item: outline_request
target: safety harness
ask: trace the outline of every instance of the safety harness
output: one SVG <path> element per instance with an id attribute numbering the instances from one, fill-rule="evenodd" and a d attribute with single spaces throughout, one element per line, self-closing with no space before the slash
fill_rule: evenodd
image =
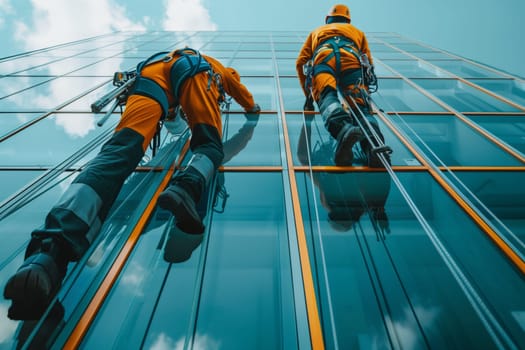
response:
<path id="1" fill-rule="evenodd" d="M 114 73 L 113 85 L 117 87 L 96 101 L 91 106 L 92 112 L 99 113 L 109 103 L 114 100 L 114 103 L 107 111 L 97 124 L 101 127 L 118 106 L 123 107 L 126 103 L 128 97 L 132 94 L 142 95 L 150 98 L 156 101 L 161 106 L 162 112 L 157 132 L 152 140 L 151 146 L 154 156 L 160 142 L 160 132 L 163 122 L 167 119 L 174 118 L 177 114 L 182 115 L 184 113 L 178 113 L 179 109 L 179 100 L 181 87 L 188 78 L 192 77 L 201 72 L 207 71 L 209 77 L 208 90 L 212 83 L 216 83 L 220 94 L 218 103 L 220 104 L 226 101 L 225 93 L 220 80 L 220 75 L 214 73 L 210 65 L 197 50 L 188 47 L 170 52 L 166 51 L 156 53 L 145 60 L 138 63 L 135 70 Z M 153 80 L 145 77 L 141 75 L 144 68 L 158 62 L 169 62 L 176 57 L 176 60 L 170 68 L 170 81 L 173 88 L 173 96 L 175 100 L 175 105 L 170 108 L 168 96 L 162 87 Z"/>
<path id="2" fill-rule="evenodd" d="M 308 61 L 302 69 L 306 77 L 305 85 L 306 91 L 310 90 L 313 77 L 321 73 L 329 73 L 335 77 L 338 85 L 342 84 L 346 86 L 350 83 L 354 83 L 358 86 L 362 84 L 368 87 L 368 92 L 361 88 L 350 92 L 354 97 L 363 99 L 368 105 L 368 94 L 377 91 L 377 80 L 367 55 L 360 51 L 354 41 L 348 38 L 341 36 L 333 36 L 321 42 L 315 50 L 311 60 Z M 341 49 L 355 56 L 360 65 L 360 69 L 356 71 L 341 71 Z M 325 58 L 315 65 L 313 63 L 318 54 L 326 50 L 330 50 L 330 52 Z M 335 58 L 335 70 L 327 63 L 333 58 Z"/>
<path id="3" fill-rule="evenodd" d="M 136 68 L 137 78 L 132 93 L 149 97 L 158 102 L 161 105 L 163 112 L 162 120 L 168 115 L 169 106 L 168 97 L 163 89 L 156 82 L 151 79 L 141 76 L 142 70 L 147 66 L 160 61 L 169 62 L 176 56 L 179 56 L 170 69 L 170 79 L 173 90 L 173 95 L 177 105 L 180 94 L 180 88 L 187 79 L 194 76 L 199 73 L 207 70 L 212 77 L 213 73 L 210 64 L 206 61 L 198 51 L 190 48 L 185 48 L 170 52 L 160 52 L 139 63 Z"/>

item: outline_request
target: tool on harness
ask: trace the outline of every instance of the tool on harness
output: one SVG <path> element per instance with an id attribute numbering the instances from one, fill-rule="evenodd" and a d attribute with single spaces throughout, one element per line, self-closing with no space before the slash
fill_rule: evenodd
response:
<path id="1" fill-rule="evenodd" d="M 118 106 L 124 106 L 136 80 L 136 70 L 123 72 L 115 72 L 113 78 L 113 84 L 115 88 L 91 104 L 91 111 L 94 113 L 100 113 L 104 107 L 114 100 L 113 104 L 104 115 L 97 123 L 98 127 L 103 125 Z"/>

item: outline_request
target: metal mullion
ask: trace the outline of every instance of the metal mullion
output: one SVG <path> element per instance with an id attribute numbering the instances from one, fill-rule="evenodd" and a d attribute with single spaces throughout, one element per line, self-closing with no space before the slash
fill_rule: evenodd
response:
<path id="1" fill-rule="evenodd" d="M 322 350 L 325 348 L 316 294 L 313 279 L 312 272 L 302 215 L 301 211 L 290 143 L 286 121 L 283 96 L 280 84 L 279 76 L 275 76 L 279 101 L 279 111 L 282 118 L 278 118 L 282 133 L 281 144 L 285 147 L 281 152 L 281 159 L 284 166 L 282 176 L 283 176 L 285 200 L 287 209 L 287 218 L 293 217 L 294 226 L 288 220 L 288 228 L 290 243 L 291 247 L 297 247 L 299 256 L 300 271 L 302 279 L 302 290 L 306 306 L 306 317 L 308 322 L 309 342 L 310 348 Z M 271 41 L 272 53 L 272 57 L 275 71 L 278 72 L 277 60 L 275 52 L 273 37 Z M 292 271 L 292 276 L 298 278 L 299 276 L 294 276 L 294 264 L 298 263 L 291 255 Z M 299 347 L 303 348 L 308 345 L 302 342 L 301 334 L 298 335 Z M 296 319 L 299 324 L 298 333 L 302 328 L 300 324 L 303 318 L 299 315 Z M 295 238 L 290 234 L 295 231 Z M 296 312 L 299 311 L 296 302 Z M 296 288 L 294 286 L 294 292 L 298 292 Z"/>

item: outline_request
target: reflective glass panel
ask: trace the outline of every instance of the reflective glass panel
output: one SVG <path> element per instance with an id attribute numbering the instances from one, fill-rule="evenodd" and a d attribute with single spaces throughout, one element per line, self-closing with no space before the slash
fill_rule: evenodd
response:
<path id="1" fill-rule="evenodd" d="M 372 97 L 378 106 L 385 111 L 426 111 L 430 112 L 439 111 L 443 111 L 443 108 L 412 86 L 400 79 L 379 79 L 378 85 L 379 87 L 378 91 Z"/>
<path id="2" fill-rule="evenodd" d="M 458 60 L 431 60 L 429 62 L 451 73 L 463 78 L 481 78 L 485 77 L 490 78 L 496 78 L 502 76 L 492 71 L 473 64 L 466 61 Z"/>
<path id="3" fill-rule="evenodd" d="M 443 116 L 424 116 L 404 115 L 391 120 L 407 133 L 414 143 L 416 143 L 424 153 L 438 165 L 441 165 L 440 162 L 447 166 L 516 166 L 521 164 L 518 160 L 484 137 L 455 116 L 441 115 Z"/>
<path id="4" fill-rule="evenodd" d="M 382 51 L 376 52 L 372 51 L 372 55 L 374 59 L 388 60 L 389 59 L 413 59 L 410 56 L 402 52 L 380 52 Z"/>
<path id="5" fill-rule="evenodd" d="M 287 110 L 293 110 L 302 111 L 305 101 L 305 96 L 303 91 L 301 88 L 298 78 L 294 77 L 280 77 L 279 80 L 281 91 L 284 103 L 284 108 Z"/>
<path id="6" fill-rule="evenodd" d="M 525 112 L 525 82 L 521 81 L 511 80 L 489 80 L 473 79 L 472 82 L 478 85 L 495 93 L 523 106 Z"/>
<path id="7" fill-rule="evenodd" d="M 398 49 L 412 53 L 413 52 L 434 52 L 437 51 L 433 49 L 425 46 L 414 43 L 396 43 L 395 45 Z"/>
<path id="8" fill-rule="evenodd" d="M 486 116 L 488 115 L 479 116 L 469 115 L 468 118 L 474 121 L 482 127 L 520 152 L 525 156 L 525 116 L 505 116 L 501 115 L 497 116 Z"/>
<path id="9" fill-rule="evenodd" d="M 53 166 L 73 155 L 83 147 L 87 146 L 95 138 L 116 124 L 119 119 L 119 115 L 113 115 L 103 127 L 98 127 L 93 115 L 87 114 L 53 114 L 6 140 L 0 144 L 0 150 L 4 155 L 1 159 L 1 166 L 39 166 L 48 167 Z M 78 156 L 73 164 L 78 165 L 85 163 L 87 158 L 92 157 L 92 149 L 82 156 Z M 98 150 L 105 138 L 98 141 Z"/>
<path id="10" fill-rule="evenodd" d="M 525 172 L 467 172 L 455 171 L 454 173 L 492 213 L 505 224 L 521 243 L 518 249 L 522 254 L 525 253 L 525 186 L 516 186 L 516 184 L 523 184 L 525 180 Z"/>
<path id="11" fill-rule="evenodd" d="M 499 100 L 494 97 L 454 79 L 446 80 L 429 80 L 419 79 L 413 81 L 447 104 L 460 112 L 494 112 L 519 111 L 515 108 Z"/>
<path id="12" fill-rule="evenodd" d="M 54 59 L 47 56 L 41 57 L 32 55 L 30 56 L 17 57 L 0 62 L 0 74 L 2 75 L 15 74 L 23 72 L 33 67 L 43 65 L 53 60 Z M 2 85 L 5 84 L 1 79 Z"/>
<path id="13" fill-rule="evenodd" d="M 262 110 L 277 110 L 277 98 L 275 89 L 274 78 L 258 77 L 241 77 L 241 81 L 248 89 L 252 94 L 256 103 L 257 103 L 261 106 Z M 236 101 L 232 99 L 231 111 L 245 111 Z"/>
<path id="14" fill-rule="evenodd" d="M 457 59 L 457 57 L 449 54 L 445 52 L 441 52 L 435 51 L 433 52 L 415 52 L 411 53 L 412 55 L 422 59 L 430 60 L 434 59 L 445 60 Z"/>
<path id="15" fill-rule="evenodd" d="M 296 68 L 296 60 L 294 59 L 278 59 L 277 61 L 278 67 L 278 71 L 279 75 L 284 76 L 288 75 L 291 76 L 295 76 L 297 75 Z"/>
<path id="16" fill-rule="evenodd" d="M 274 76 L 274 68 L 272 60 L 264 59 L 239 59 L 235 58 L 229 65 L 237 70 L 241 76 L 247 75 L 250 76 Z"/>
<path id="17" fill-rule="evenodd" d="M 387 65 L 402 75 L 408 78 L 417 77 L 432 78 L 441 77 L 445 77 L 450 76 L 439 69 L 432 66 L 422 61 L 414 60 L 389 60 L 384 63 L 389 64 Z"/>
<path id="18" fill-rule="evenodd" d="M 4 102 L 5 104 L 4 100 L 8 99 L 7 95 L 8 96 L 19 94 L 22 91 L 46 82 L 52 78 L 48 77 L 43 77 L 21 76 L 8 76 L 6 77 L 0 77 L 0 107 Z M 22 102 L 21 98 L 11 97 L 10 99 Z M 4 108 L 1 109 L 4 110 Z"/>
<path id="19" fill-rule="evenodd" d="M 398 343 L 400 347 L 417 348 L 421 347 L 454 348 L 473 347 L 492 348 L 499 342 L 485 323 L 487 317 L 520 343 L 525 340 L 522 330 L 514 315 L 515 310 L 523 310 L 525 302 L 521 296 L 525 289 L 525 282 L 516 270 L 509 268 L 510 263 L 492 242 L 439 187 L 427 173 L 399 173 L 400 180 L 429 224 L 430 230 L 424 229 L 387 173 L 352 172 L 348 173 L 314 173 L 312 179 L 306 172 L 298 177 L 303 216 L 316 282 L 321 314 L 328 347 L 350 348 L 355 342 L 385 344 Z M 491 307 L 487 315 L 479 316 L 480 300 Z M 463 280 L 457 278 L 457 270 L 452 264 L 460 267 L 460 273 L 468 277 Z M 510 286 L 503 289 L 496 285 Z"/>
<path id="20" fill-rule="evenodd" d="M 169 348 L 175 348 L 186 341 L 193 343 L 195 347 L 210 349 L 261 348 L 268 349 L 297 347 L 292 286 L 281 173 L 224 173 L 224 187 L 229 196 L 223 212 L 209 211 L 211 223 L 204 237 L 191 237 L 175 229 L 169 215 L 160 216 L 161 212 L 155 213 L 111 293 L 84 342 L 86 348 L 106 346 L 129 348 L 140 342 L 147 348 L 155 348 L 164 344 Z"/>
<path id="21" fill-rule="evenodd" d="M 4 135 L 9 132 L 15 129 L 25 123 L 33 119 L 38 116 L 38 114 L 24 113 L 2 113 L 0 116 L 0 136 Z M 0 150 L 2 148 L 0 145 Z"/>
<path id="22" fill-rule="evenodd" d="M 47 81 L 42 84 L 36 85 L 27 90 L 21 91 L 14 95 L 0 100 L 0 109 L 3 111 L 18 111 L 22 110 L 39 112 L 55 108 L 67 101 L 82 94 L 87 90 L 107 80 L 107 77 L 61 77 Z"/>
<path id="23" fill-rule="evenodd" d="M 280 154 L 279 133 L 276 114 L 266 114 L 258 115 L 248 114 L 244 115 L 240 114 L 236 114 L 228 115 L 223 112 L 223 146 L 224 156 L 223 165 L 228 166 L 277 166 L 281 164 Z"/>

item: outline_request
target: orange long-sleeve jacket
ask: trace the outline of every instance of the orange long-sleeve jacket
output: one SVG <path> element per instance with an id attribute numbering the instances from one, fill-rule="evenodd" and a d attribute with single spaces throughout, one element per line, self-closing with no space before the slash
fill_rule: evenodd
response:
<path id="1" fill-rule="evenodd" d="M 366 36 L 363 32 L 351 24 L 343 23 L 332 23 L 323 25 L 317 28 L 309 34 L 303 45 L 296 61 L 296 68 L 301 86 L 304 90 L 306 77 L 303 71 L 303 65 L 313 58 L 314 53 L 318 46 L 330 37 L 343 36 L 353 41 L 362 54 L 367 54 L 370 64 L 374 64 Z M 341 62 L 342 66 L 341 69 L 343 70 L 355 68 L 359 68 L 360 64 L 355 56 L 349 55 Z M 314 61 L 314 65 L 326 55 L 318 55 Z M 306 95 L 310 92 L 304 91 Z"/>

